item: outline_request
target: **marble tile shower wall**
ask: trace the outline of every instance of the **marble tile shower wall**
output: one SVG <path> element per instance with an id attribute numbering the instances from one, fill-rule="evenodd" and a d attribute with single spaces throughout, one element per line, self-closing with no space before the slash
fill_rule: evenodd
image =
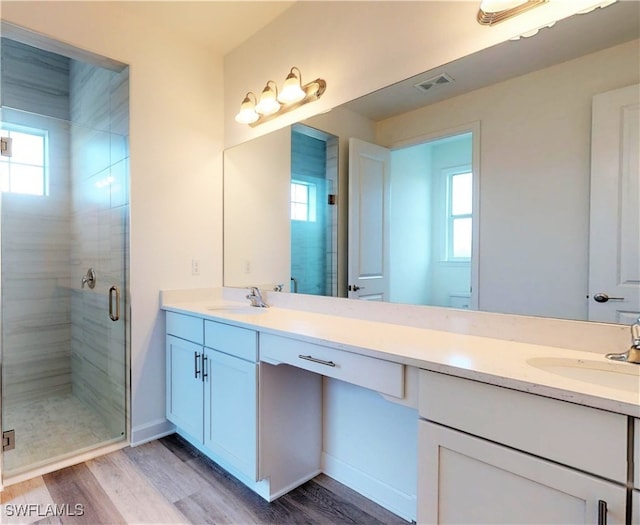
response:
<path id="1" fill-rule="evenodd" d="M 1 95 L 3 124 L 24 126 L 49 132 L 49 193 L 46 197 L 3 193 L 2 198 L 2 284 L 3 348 L 2 363 L 4 371 L 3 404 L 7 407 L 16 402 L 69 392 L 71 387 L 70 345 L 71 333 L 69 285 L 70 281 L 69 158 L 69 59 L 3 38 L 1 44 Z"/>
<path id="2" fill-rule="evenodd" d="M 44 116 L 48 116 L 66 120 L 69 120 L 69 76 L 70 60 L 65 57 L 5 38 L 0 38 L 1 54 L 1 71 L 2 87 L 0 100 L 3 107 L 18 109 Z"/>
<path id="3" fill-rule="evenodd" d="M 125 378 L 124 303 L 128 223 L 128 70 L 117 73 L 72 60 L 70 71 L 70 110 L 73 126 L 71 132 L 72 222 L 71 269 L 73 280 L 79 285 L 72 288 L 71 304 L 72 320 L 72 385 L 74 394 L 89 404 L 104 417 L 110 430 L 110 437 L 118 437 L 124 432 Z M 113 284 L 121 288 L 121 322 L 112 322 L 108 315 L 108 291 Z M 96 287 L 92 290 L 80 288 L 79 282 L 89 267 L 96 271 Z"/>

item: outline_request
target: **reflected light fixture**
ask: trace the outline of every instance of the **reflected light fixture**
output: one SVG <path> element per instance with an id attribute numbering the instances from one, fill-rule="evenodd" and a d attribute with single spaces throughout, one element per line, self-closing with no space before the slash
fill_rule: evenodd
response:
<path id="1" fill-rule="evenodd" d="M 284 82 L 282 89 L 279 94 L 277 84 L 270 79 L 265 86 L 258 102 L 253 92 L 248 92 L 243 101 L 239 112 L 234 119 L 241 124 L 247 124 L 253 127 L 299 107 L 309 102 L 319 99 L 326 89 L 326 82 L 322 79 L 317 79 L 302 86 L 302 75 L 298 67 L 292 67 Z"/>
<path id="2" fill-rule="evenodd" d="M 549 0 L 482 0 L 480 6 L 477 17 L 477 21 L 482 25 L 486 25 L 490 26 L 498 23 L 520 14 L 547 2 Z"/>

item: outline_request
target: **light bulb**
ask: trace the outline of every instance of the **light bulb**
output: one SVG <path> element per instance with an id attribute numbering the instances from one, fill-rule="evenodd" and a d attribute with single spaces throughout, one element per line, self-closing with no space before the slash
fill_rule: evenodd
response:
<path id="1" fill-rule="evenodd" d="M 306 94 L 301 85 L 301 78 L 294 73 L 294 69 L 298 71 L 297 68 L 292 68 L 285 80 L 283 87 L 278 97 L 278 101 L 284 104 L 291 104 L 299 101 L 305 98 Z"/>
<path id="2" fill-rule="evenodd" d="M 241 108 L 239 112 L 235 117 L 235 119 L 238 123 L 245 124 L 250 124 L 258 120 L 259 116 L 256 111 L 254 103 L 249 97 L 249 93 L 247 93 L 241 105 Z"/>
<path id="3" fill-rule="evenodd" d="M 255 109 L 258 113 L 266 116 L 271 115 L 275 113 L 280 109 L 280 105 L 277 100 L 277 96 L 276 92 L 272 86 L 271 88 L 271 84 L 275 85 L 274 81 L 269 81 L 262 92 L 260 100 L 256 106 Z"/>

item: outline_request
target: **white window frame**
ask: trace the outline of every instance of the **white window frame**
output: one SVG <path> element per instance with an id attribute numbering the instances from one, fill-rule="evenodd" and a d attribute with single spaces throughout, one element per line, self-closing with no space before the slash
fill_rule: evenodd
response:
<path id="1" fill-rule="evenodd" d="M 49 134 L 48 130 L 7 123 L 2 123 L 0 126 L 0 131 L 7 132 L 10 138 L 12 132 L 17 132 L 43 138 L 43 165 L 29 164 L 19 162 L 15 162 L 12 157 L 1 157 L 0 162 L 7 163 L 9 170 L 9 190 L 4 192 L 16 195 L 26 195 L 38 197 L 44 197 L 49 195 Z M 24 193 L 11 191 L 11 167 L 14 165 L 34 167 L 42 169 L 42 193 Z M 2 136 L 7 136 L 4 132 Z"/>
<path id="2" fill-rule="evenodd" d="M 453 225 L 456 219 L 470 219 L 472 223 L 471 229 L 472 233 L 470 252 L 471 254 L 473 250 L 473 206 L 474 177 L 471 165 L 466 165 L 443 169 L 445 200 L 445 213 L 444 222 L 445 228 L 444 261 L 451 262 L 469 263 L 472 259 L 471 255 L 468 257 L 455 257 L 453 254 Z M 472 208 L 469 213 L 453 215 L 452 209 L 453 191 L 453 178 L 458 175 L 466 174 L 471 172 L 472 182 Z"/>
<path id="3" fill-rule="evenodd" d="M 292 189 L 294 185 L 304 187 L 306 188 L 307 202 L 305 203 L 291 200 L 291 204 L 297 203 L 298 204 L 306 204 L 306 213 L 304 219 L 297 218 L 293 218 L 293 214 L 291 212 L 291 219 L 300 222 L 316 222 L 317 218 L 317 185 L 314 183 L 305 181 L 300 179 L 292 178 L 290 184 Z"/>

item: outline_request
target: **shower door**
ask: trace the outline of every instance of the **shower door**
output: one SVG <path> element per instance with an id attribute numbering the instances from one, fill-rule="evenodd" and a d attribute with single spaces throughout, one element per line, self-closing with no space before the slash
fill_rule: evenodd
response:
<path id="1" fill-rule="evenodd" d="M 126 438 L 126 376 L 128 204 L 128 70 L 112 71 L 3 39 L 1 135 L 11 141 L 11 156 L 0 156 L 1 212 L 0 216 L 2 317 L 2 433 L 11 441 L 3 453 L 3 479 L 32 470 Z M 38 74 L 38 81 L 59 82 L 30 91 L 20 82 L 37 74 L 31 68 L 42 65 L 56 74 Z M 47 100 L 47 94 L 56 92 L 57 100 Z"/>

